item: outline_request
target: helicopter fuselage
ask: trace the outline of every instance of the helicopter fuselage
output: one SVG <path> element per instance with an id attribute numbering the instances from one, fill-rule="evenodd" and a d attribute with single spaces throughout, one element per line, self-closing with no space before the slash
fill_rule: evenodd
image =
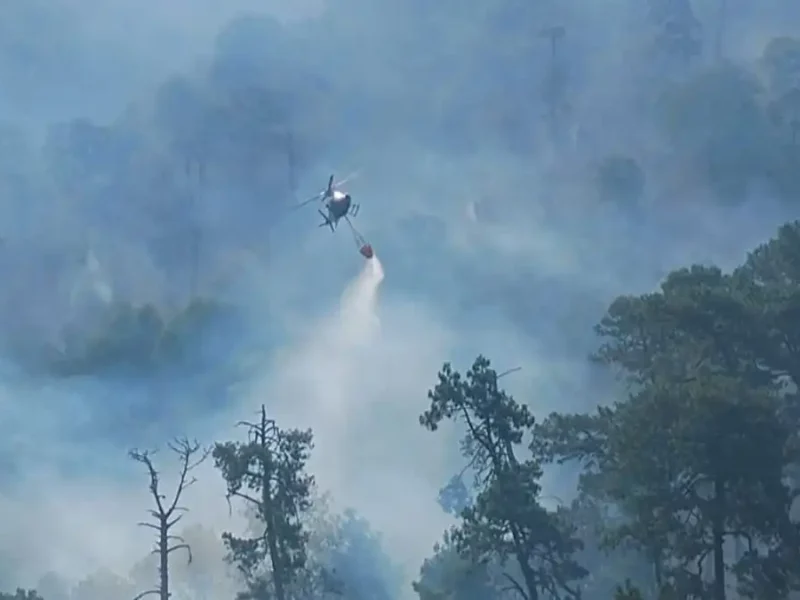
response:
<path id="1" fill-rule="evenodd" d="M 372 246 L 367 243 L 351 222 L 350 217 L 355 217 L 359 210 L 359 204 L 353 204 L 350 194 L 340 191 L 337 186 L 344 182 L 347 178 L 338 184 L 334 184 L 334 176 L 330 175 L 326 190 L 316 197 L 321 200 L 326 210 L 327 214 L 320 208 L 318 211 L 324 221 L 318 227 L 330 227 L 331 233 L 335 231 L 339 221 L 344 218 L 350 228 L 361 255 L 368 260 L 373 258 L 374 254 Z M 314 200 L 313 198 L 306 201 L 303 205 Z"/>
<path id="2" fill-rule="evenodd" d="M 352 202 L 351 196 L 335 189 L 327 201 L 328 218 L 334 223 L 340 219 L 348 215 L 350 211 Z"/>

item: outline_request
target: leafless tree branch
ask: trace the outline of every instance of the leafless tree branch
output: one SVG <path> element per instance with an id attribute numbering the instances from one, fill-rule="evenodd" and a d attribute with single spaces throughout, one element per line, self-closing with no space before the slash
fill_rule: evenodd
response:
<path id="1" fill-rule="evenodd" d="M 191 564 L 193 560 L 193 557 L 190 545 L 185 543 L 181 544 L 175 545 L 167 549 L 167 555 L 177 550 L 182 549 L 186 549 L 188 556 L 188 564 Z"/>
<path id="2" fill-rule="evenodd" d="M 524 600 L 528 600 L 528 595 L 524 590 L 519 582 L 512 576 L 508 573 L 504 571 L 503 576 L 509 581 L 510 585 L 504 591 L 515 590 Z"/>
<path id="3" fill-rule="evenodd" d="M 134 460 L 143 464 L 147 468 L 150 479 L 149 489 L 155 501 L 159 514 L 164 512 L 162 501 L 164 499 L 159 490 L 159 475 L 154 466 L 151 458 L 157 451 L 141 451 L 134 449 L 129 452 L 129 456 Z"/>
<path id="4" fill-rule="evenodd" d="M 503 377 L 512 373 L 520 371 L 523 368 L 518 366 L 507 370 L 497 375 L 496 379 L 500 379 Z"/>
<path id="5" fill-rule="evenodd" d="M 139 600 L 148 595 L 158 594 L 161 600 L 169 600 L 170 594 L 169 587 L 168 556 L 176 550 L 183 549 L 187 551 L 189 563 L 193 561 L 190 547 L 181 536 L 169 534 L 172 527 L 180 521 L 187 509 L 178 505 L 185 490 L 195 483 L 196 479 L 189 474 L 209 456 L 211 448 L 204 448 L 196 441 L 190 441 L 186 438 L 177 438 L 168 444 L 168 448 L 178 456 L 180 465 L 177 486 L 169 502 L 159 487 L 160 481 L 159 474 L 152 460 L 155 451 L 130 450 L 130 458 L 146 466 L 149 477 L 149 489 L 157 508 L 148 511 L 155 523 L 139 522 L 139 526 L 147 527 L 157 531 L 157 542 L 152 554 L 159 555 L 159 564 L 160 584 L 158 589 L 149 590 L 137 596 L 134 600 Z M 170 547 L 170 542 L 181 542 Z"/>

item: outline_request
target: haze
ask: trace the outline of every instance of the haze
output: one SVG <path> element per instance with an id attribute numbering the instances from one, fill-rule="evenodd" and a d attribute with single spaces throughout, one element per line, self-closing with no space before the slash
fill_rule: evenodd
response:
<path id="1" fill-rule="evenodd" d="M 418 598 L 409 585 L 453 518 L 436 502 L 439 491 L 463 466 L 455 428 L 431 435 L 417 422 L 444 361 L 464 370 L 481 353 L 500 371 L 522 367 L 502 383 L 538 417 L 556 410 L 588 410 L 606 400 L 614 384 L 585 358 L 597 345 L 592 329 L 615 296 L 650 291 L 670 270 L 700 261 L 732 269 L 797 209 L 766 183 L 747 184 L 733 200 L 687 169 L 653 107 L 655 90 L 674 74 L 647 53 L 652 28 L 641 0 L 462 3 L 385 0 L 228 1 L 4 0 L 0 22 L 0 231 L 0 577 L 3 589 L 36 588 L 46 600 L 133 596 L 156 580 L 150 564 L 141 564 L 153 546 L 149 530 L 137 527 L 151 507 L 146 471 L 127 457 L 129 448 L 158 448 L 166 486 L 176 467 L 164 444 L 182 434 L 209 444 L 242 436 L 235 423 L 253 418 L 262 403 L 281 426 L 313 429 L 316 444 L 309 467 L 334 513 L 351 507 L 380 535 L 381 551 L 399 572 L 396 599 Z M 191 343 L 192 366 L 173 370 L 106 371 L 107 346 L 91 358 L 103 368 L 65 362 L 97 337 L 109 305 L 151 306 L 169 320 L 194 296 L 227 307 L 202 342 Z M 769 40 L 800 28 L 800 6 L 780 0 L 730 0 L 721 25 L 716 0 L 695 0 L 704 43 L 698 63 L 756 65 Z M 206 551 L 221 594 L 232 594 L 218 534 L 242 526 L 243 516 L 229 513 L 223 479 L 208 461 L 182 503 L 190 509 L 181 526 L 203 525 L 193 542 Z M 293 212 L 289 206 L 321 190 L 329 176 L 357 171 L 347 188 L 361 208 L 353 223 L 375 249 L 380 263 L 365 263 L 344 223 L 331 235 L 312 206 Z M 646 178 L 636 202 L 603 197 L 597 186 L 598 165 L 610 155 L 634 156 Z M 544 492 L 566 498 L 573 494 L 574 472 L 549 468 Z M 554 58 L 543 29 L 565 27 Z M 104 589 L 109 573 L 133 583 Z"/>

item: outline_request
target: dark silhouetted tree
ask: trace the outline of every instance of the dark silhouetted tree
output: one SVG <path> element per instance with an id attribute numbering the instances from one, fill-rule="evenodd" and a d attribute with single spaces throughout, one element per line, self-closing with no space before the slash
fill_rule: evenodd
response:
<path id="1" fill-rule="evenodd" d="M 132 459 L 146 466 L 149 476 L 149 488 L 156 507 L 149 511 L 154 522 L 139 523 L 140 526 L 154 529 L 157 533 L 157 542 L 153 553 L 159 557 L 159 588 L 147 590 L 136 596 L 136 600 L 149 595 L 159 595 L 160 600 L 170 600 L 169 555 L 178 550 L 186 550 L 190 563 L 192 559 L 191 547 L 181 537 L 171 534 L 172 528 L 181 520 L 186 508 L 179 505 L 182 496 L 186 489 L 195 483 L 196 479 L 190 475 L 192 470 L 205 460 L 210 450 L 203 450 L 199 443 L 183 439 L 177 439 L 169 445 L 170 450 L 179 457 L 180 467 L 177 486 L 170 500 L 160 488 L 160 474 L 156 469 L 152 459 L 154 452 L 133 450 L 129 454 Z"/>
<path id="2" fill-rule="evenodd" d="M 489 562 L 473 562 L 460 551 L 450 532 L 446 532 L 443 541 L 435 545 L 433 555 L 425 560 L 420 570 L 419 578 L 411 585 L 421 600 L 487 600 L 495 597 L 498 591 L 492 580 Z"/>
<path id="3" fill-rule="evenodd" d="M 443 420 L 457 421 L 466 428 L 461 450 L 475 475 L 476 501 L 461 512 L 461 524 L 453 531 L 453 540 L 459 552 L 476 564 L 495 557 L 502 564 L 509 558 L 516 560 L 522 581 L 507 571 L 503 574 L 512 587 L 527 600 L 537 600 L 542 597 L 579 597 L 578 581 L 587 574 L 572 556 L 582 547 L 570 527 L 560 519 L 558 514 L 548 511 L 539 503 L 541 467 L 537 456 L 517 457 L 523 437 L 534 424 L 534 419 L 527 409 L 498 387 L 498 376 L 485 358 L 479 356 L 464 378 L 447 363 L 439 374 L 439 382 L 429 393 L 430 407 L 420 418 L 420 424 L 434 432 Z"/>
<path id="4" fill-rule="evenodd" d="M 294 586 L 306 565 L 308 536 L 302 519 L 311 507 L 310 495 L 315 481 L 305 470 L 312 446 L 312 434 L 310 430 L 284 430 L 266 416 L 266 410 L 262 405 L 260 420 L 254 423 L 241 422 L 249 431 L 248 443 L 217 443 L 213 451 L 214 461 L 226 482 L 228 498 L 236 498 L 243 501 L 263 530 L 249 538 L 237 537 L 230 533 L 223 534 L 223 540 L 229 552 L 229 558 L 244 576 L 247 589 L 239 597 L 250 600 L 290 600 Z"/>
<path id="5" fill-rule="evenodd" d="M 772 568 L 781 570 L 784 594 L 794 585 L 791 572 L 779 566 L 788 564 L 786 549 L 795 547 L 797 532 L 788 515 L 795 496 L 786 479 L 786 467 L 794 462 L 792 447 L 795 427 L 784 415 L 784 401 L 765 362 L 754 351 L 776 323 L 764 318 L 763 308 L 754 308 L 738 279 L 709 266 L 673 271 L 657 293 L 616 299 L 596 330 L 604 340 L 596 359 L 621 372 L 630 383 L 630 397 L 592 415 L 553 416 L 538 430 L 538 440 L 549 439 L 558 460 L 582 459 L 584 467 L 580 491 L 616 506 L 625 518 L 609 526 L 608 539 L 612 546 L 631 544 L 643 551 L 654 566 L 656 588 L 689 596 L 725 600 L 727 574 L 735 568 L 739 584 L 755 580 Z M 744 556 L 731 558 L 726 548 L 727 539 L 747 544 Z"/>

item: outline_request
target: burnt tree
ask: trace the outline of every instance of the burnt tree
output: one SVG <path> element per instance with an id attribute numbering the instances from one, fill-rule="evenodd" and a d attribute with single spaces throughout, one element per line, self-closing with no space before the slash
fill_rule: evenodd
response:
<path id="1" fill-rule="evenodd" d="M 133 600 L 138 600 L 149 595 L 159 595 L 160 600 L 170 599 L 169 574 L 169 555 L 178 550 L 186 550 L 190 564 L 192 557 L 191 548 L 182 537 L 170 533 L 173 527 L 180 521 L 187 509 L 179 504 L 181 498 L 186 489 L 196 482 L 196 478 L 191 476 L 191 472 L 206 459 L 211 449 L 203 449 L 198 442 L 180 438 L 168 444 L 169 449 L 179 457 L 180 463 L 178 482 L 170 501 L 160 488 L 160 475 L 154 465 L 152 458 L 156 452 L 133 450 L 129 452 L 131 458 L 145 466 L 149 475 L 149 489 L 156 507 L 149 512 L 154 521 L 138 523 L 139 526 L 154 529 L 157 533 L 157 543 L 152 553 L 159 557 L 159 587 L 139 593 Z"/>

